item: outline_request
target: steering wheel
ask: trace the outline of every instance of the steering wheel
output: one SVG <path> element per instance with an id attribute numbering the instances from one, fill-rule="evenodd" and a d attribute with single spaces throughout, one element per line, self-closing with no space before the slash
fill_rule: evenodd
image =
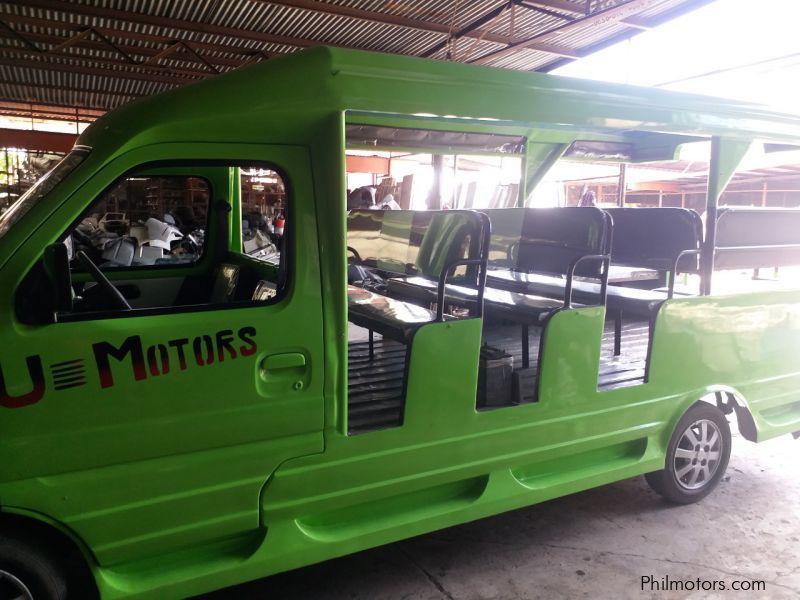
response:
<path id="1" fill-rule="evenodd" d="M 347 246 L 347 251 L 352 253 L 358 264 L 359 263 L 363 263 L 363 261 L 360 256 L 357 250 L 351 246 Z"/>
<path id="2" fill-rule="evenodd" d="M 83 250 L 76 252 L 76 258 L 80 261 L 100 287 L 118 308 L 124 310 L 132 310 L 131 306 L 119 290 L 117 289 L 88 256 Z"/>

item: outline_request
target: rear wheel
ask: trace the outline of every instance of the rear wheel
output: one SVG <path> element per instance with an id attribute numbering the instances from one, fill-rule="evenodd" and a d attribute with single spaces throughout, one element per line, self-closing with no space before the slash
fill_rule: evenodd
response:
<path id="1" fill-rule="evenodd" d="M 67 583 L 62 571 L 45 550 L 25 540 L 0 534 L 0 600 L 63 600 L 67 598 Z"/>
<path id="2" fill-rule="evenodd" d="M 731 450 L 731 437 L 729 424 L 720 409 L 705 403 L 698 403 L 691 407 L 680 420 L 674 431 L 667 450 L 665 469 L 646 475 L 646 480 L 655 491 L 671 502 L 682 504 L 697 502 L 709 494 L 716 486 L 727 468 Z"/>

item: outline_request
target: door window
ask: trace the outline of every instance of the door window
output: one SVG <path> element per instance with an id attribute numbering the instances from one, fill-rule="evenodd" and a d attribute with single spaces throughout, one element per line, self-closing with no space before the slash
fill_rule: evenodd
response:
<path id="1" fill-rule="evenodd" d="M 158 266 L 195 263 L 203 255 L 208 217 L 211 187 L 205 178 L 180 175 L 151 175 L 134 173 L 124 178 L 101 195 L 84 214 L 67 239 L 73 247 L 71 266 L 72 270 L 84 270 L 75 255 L 81 249 L 100 269 Z"/>
<path id="2" fill-rule="evenodd" d="M 19 289 L 17 306 L 19 318 L 25 322 L 68 320 L 133 315 L 144 309 L 187 310 L 279 301 L 289 279 L 286 251 L 290 229 L 290 206 L 284 177 L 274 166 L 263 163 L 239 163 L 204 161 L 196 163 L 148 164 L 129 172 L 102 192 L 64 233 L 60 243 L 46 249 L 41 265 L 32 271 Z"/>

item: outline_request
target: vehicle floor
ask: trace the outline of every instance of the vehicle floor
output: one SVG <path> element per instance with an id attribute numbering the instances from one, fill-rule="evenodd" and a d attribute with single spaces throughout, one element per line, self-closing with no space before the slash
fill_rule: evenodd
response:
<path id="1" fill-rule="evenodd" d="M 348 432 L 352 435 L 401 425 L 403 420 L 404 398 L 404 382 L 406 370 L 407 350 L 405 345 L 375 335 L 374 354 L 370 361 L 368 331 L 350 324 L 349 336 L 348 369 Z M 613 321 L 606 322 L 602 343 L 598 385 L 598 389 L 607 390 L 641 384 L 644 380 L 649 339 L 649 330 L 647 321 L 624 320 L 620 356 L 614 356 L 614 336 Z M 515 325 L 485 324 L 482 343 L 501 350 L 512 356 L 515 370 L 522 366 L 522 344 L 520 327 Z M 530 364 L 534 374 L 538 364 L 541 331 L 530 328 Z"/>

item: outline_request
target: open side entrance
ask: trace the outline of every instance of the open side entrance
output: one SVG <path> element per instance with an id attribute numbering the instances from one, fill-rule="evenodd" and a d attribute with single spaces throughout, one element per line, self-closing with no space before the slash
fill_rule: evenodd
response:
<path id="1" fill-rule="evenodd" d="M 489 230 L 489 219 L 481 213 L 466 211 L 366 211 L 351 211 L 348 217 L 348 248 L 351 258 L 348 274 L 348 433 L 353 434 L 402 425 L 406 383 L 415 334 L 426 324 L 482 317 Z"/>

